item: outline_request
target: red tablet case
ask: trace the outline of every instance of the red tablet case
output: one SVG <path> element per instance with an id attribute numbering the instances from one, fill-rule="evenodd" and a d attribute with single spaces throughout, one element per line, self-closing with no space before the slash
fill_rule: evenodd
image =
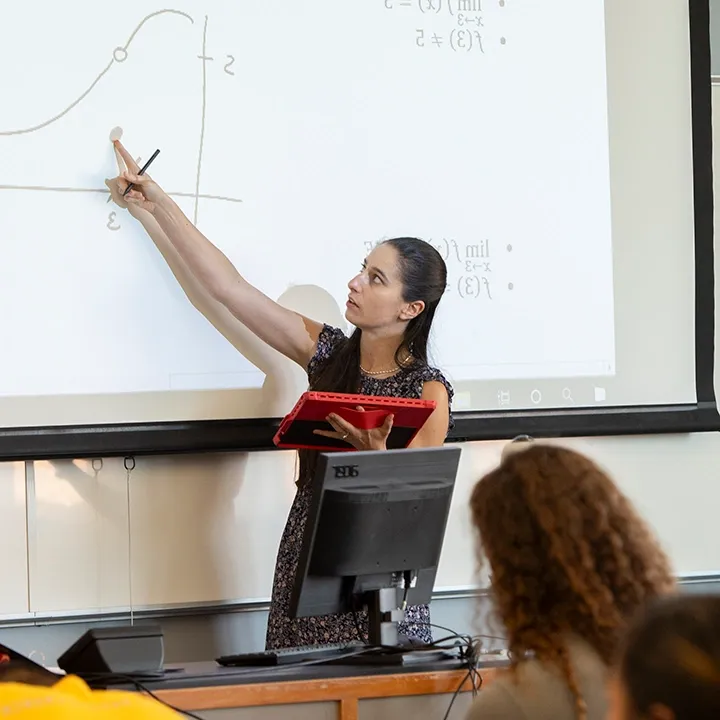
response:
<path id="1" fill-rule="evenodd" d="M 386 442 L 387 449 L 406 448 L 437 406 L 435 401 L 392 397 L 309 391 L 302 395 L 291 412 L 285 417 L 273 439 L 278 448 L 309 449 L 335 451 L 356 449 L 347 442 L 314 434 L 314 430 L 334 430 L 325 418 L 331 413 L 335 413 L 357 428 L 370 429 L 381 426 L 388 414 L 394 414 L 393 426 Z M 356 406 L 362 406 L 364 411 L 355 410 Z"/>

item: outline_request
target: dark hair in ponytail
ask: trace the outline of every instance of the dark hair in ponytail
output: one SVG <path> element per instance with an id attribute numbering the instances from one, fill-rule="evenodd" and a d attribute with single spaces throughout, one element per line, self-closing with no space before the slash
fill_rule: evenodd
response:
<path id="1" fill-rule="evenodd" d="M 447 286 L 447 272 L 446 265 L 441 255 L 431 244 L 415 237 L 398 237 L 381 242 L 393 247 L 397 252 L 405 302 L 424 301 L 425 307 L 420 314 L 408 322 L 402 342 L 395 355 L 396 364 L 401 367 L 403 359 L 409 352 L 416 362 L 427 364 L 429 336 L 436 310 Z M 311 390 L 346 393 L 356 393 L 360 385 L 360 340 L 362 331 L 357 327 L 350 337 L 341 344 L 336 349 L 318 370 L 315 380 L 311 385 Z M 300 450 L 298 484 L 303 485 L 310 479 L 313 473 L 318 452 L 310 450 Z"/>

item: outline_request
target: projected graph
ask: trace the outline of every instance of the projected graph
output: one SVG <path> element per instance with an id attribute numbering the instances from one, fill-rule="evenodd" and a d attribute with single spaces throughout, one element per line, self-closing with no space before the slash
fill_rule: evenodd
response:
<path id="1" fill-rule="evenodd" d="M 142 53 L 142 48 L 136 43 L 136 39 L 147 24 L 160 18 L 177 18 L 196 26 L 195 19 L 190 15 L 177 9 L 163 9 L 151 13 L 142 18 L 132 31 L 124 44 L 115 47 L 108 62 L 80 95 L 67 104 L 64 108 L 42 121 L 25 127 L 17 127 L 9 129 L 0 127 L 0 140 L 39 132 L 51 126 L 82 107 L 83 103 L 102 82 L 113 72 L 117 72 L 130 56 L 131 46 L 134 52 Z M 215 57 L 208 54 L 207 42 L 208 16 L 205 15 L 202 24 L 202 38 L 199 53 L 197 57 L 202 64 L 202 80 L 200 116 L 200 128 L 194 184 L 194 189 L 172 190 L 168 194 L 175 197 L 192 198 L 194 202 L 193 220 L 197 225 L 199 200 L 207 200 L 241 204 L 241 199 L 231 195 L 208 194 L 200 192 L 207 112 L 208 108 L 207 71 L 208 64 L 215 61 Z M 107 187 L 82 187 L 47 185 L 32 185 L 0 183 L 0 190 L 93 194 L 103 194 L 108 196 L 107 202 L 112 201 Z M 233 67 L 235 60 L 233 55 L 227 54 L 224 61 L 223 72 L 231 76 L 235 74 Z M 115 214 L 111 213 L 108 219 L 107 227 L 112 230 L 120 229 L 114 224 Z M 138 158 L 139 164 L 143 158 Z"/>

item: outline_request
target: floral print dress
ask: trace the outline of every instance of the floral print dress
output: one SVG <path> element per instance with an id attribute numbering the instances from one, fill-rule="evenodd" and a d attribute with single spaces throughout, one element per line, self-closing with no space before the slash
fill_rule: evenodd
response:
<path id="1" fill-rule="evenodd" d="M 287 519 L 277 555 L 266 640 L 266 649 L 354 642 L 359 640 L 358 629 L 367 637 L 367 611 L 312 617 L 289 618 L 289 607 L 293 581 L 301 549 L 304 530 L 310 503 L 312 489 L 309 483 L 298 488 Z M 446 386 L 450 403 L 453 396 L 453 388 L 440 371 L 424 364 L 405 368 L 389 378 L 380 379 L 362 374 L 360 394 L 420 399 L 425 381 L 440 381 Z M 308 375 L 311 387 L 321 365 L 346 338 L 342 330 L 325 325 L 319 337 L 315 354 L 308 365 Z M 432 642 L 428 605 L 406 607 L 406 620 L 399 624 L 399 632 L 408 637 L 425 642 Z"/>

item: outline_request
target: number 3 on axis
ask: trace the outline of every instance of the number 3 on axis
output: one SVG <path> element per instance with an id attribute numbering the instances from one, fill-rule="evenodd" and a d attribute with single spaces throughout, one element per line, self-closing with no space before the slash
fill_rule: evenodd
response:
<path id="1" fill-rule="evenodd" d="M 116 212 L 111 211 L 108 217 L 108 221 L 106 225 L 107 228 L 112 231 L 116 231 L 120 229 L 121 225 L 117 222 L 116 218 L 117 218 Z"/>

